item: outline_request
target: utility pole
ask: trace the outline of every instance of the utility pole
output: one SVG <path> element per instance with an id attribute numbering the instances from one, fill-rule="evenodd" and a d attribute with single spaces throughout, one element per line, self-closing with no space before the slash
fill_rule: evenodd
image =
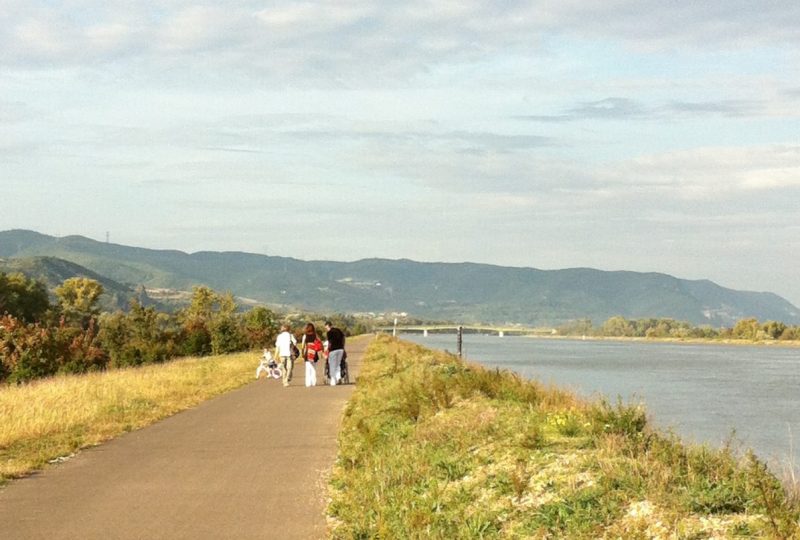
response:
<path id="1" fill-rule="evenodd" d="M 463 332 L 463 326 L 459 325 L 458 327 L 457 334 L 457 354 L 460 359 L 464 356 L 462 354 Z"/>

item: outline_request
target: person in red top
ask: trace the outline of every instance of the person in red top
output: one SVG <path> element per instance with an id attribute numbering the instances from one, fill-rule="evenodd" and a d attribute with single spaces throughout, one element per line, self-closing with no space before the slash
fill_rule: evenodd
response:
<path id="1" fill-rule="evenodd" d="M 316 365 L 323 347 L 322 343 L 316 333 L 315 327 L 312 323 L 308 323 L 305 328 L 305 332 L 302 339 L 301 353 L 305 361 L 305 387 L 316 386 Z"/>

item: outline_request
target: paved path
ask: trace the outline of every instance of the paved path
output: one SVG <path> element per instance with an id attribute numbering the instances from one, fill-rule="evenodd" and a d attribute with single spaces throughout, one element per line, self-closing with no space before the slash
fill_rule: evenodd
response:
<path id="1" fill-rule="evenodd" d="M 67 539 L 312 539 L 325 537 L 326 472 L 330 470 L 336 454 L 336 439 L 344 406 L 355 386 L 304 388 L 303 383 L 303 364 L 295 366 L 293 385 L 284 389 L 276 379 L 262 379 L 151 426 L 82 452 L 74 459 L 0 489 L 0 539 Z M 347 343 L 352 382 L 369 339 L 359 338 Z M 321 385 L 322 366 L 317 366 Z"/>

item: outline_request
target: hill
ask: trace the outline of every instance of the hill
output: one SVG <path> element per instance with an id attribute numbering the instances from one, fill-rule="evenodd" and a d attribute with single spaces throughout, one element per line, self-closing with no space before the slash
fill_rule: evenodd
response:
<path id="1" fill-rule="evenodd" d="M 543 270 L 468 263 L 424 263 L 407 260 L 368 259 L 352 262 L 310 261 L 237 252 L 201 252 L 190 254 L 173 250 L 154 250 L 100 242 L 79 236 L 53 237 L 29 231 L 0 231 L 0 257 L 11 258 L 39 256 L 55 257 L 70 261 L 117 282 L 154 288 L 189 289 L 197 283 L 267 303 L 324 311 L 365 312 L 405 312 L 417 317 L 474 322 L 553 324 L 586 316 L 598 322 L 618 314 L 627 318 L 670 317 L 698 324 L 729 325 L 746 316 L 800 325 L 800 310 L 774 293 L 739 291 L 725 288 L 706 280 L 685 280 L 661 273 L 611 272 L 586 268 Z"/>
<path id="2" fill-rule="evenodd" d="M 131 298 L 139 294 L 132 287 L 122 284 L 69 261 L 53 257 L 41 256 L 35 257 L 0 259 L 0 272 L 11 273 L 18 272 L 42 281 L 50 292 L 54 296 L 53 290 L 60 285 L 67 279 L 75 277 L 83 277 L 95 280 L 103 285 L 104 292 L 100 299 L 100 308 L 110 312 L 119 309 L 126 309 Z"/>

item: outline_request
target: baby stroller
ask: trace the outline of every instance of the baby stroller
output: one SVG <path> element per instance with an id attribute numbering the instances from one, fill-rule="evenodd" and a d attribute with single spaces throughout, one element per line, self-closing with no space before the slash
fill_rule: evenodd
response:
<path id="1" fill-rule="evenodd" d="M 282 369 L 275 360 L 270 350 L 264 349 L 262 359 L 261 357 L 260 363 L 256 371 L 256 379 L 258 379 L 262 370 L 266 373 L 267 377 L 271 377 L 275 379 L 280 379 L 282 376 Z"/>
<path id="2" fill-rule="evenodd" d="M 339 384 L 348 384 L 350 383 L 348 366 L 346 360 L 347 354 L 345 350 L 341 359 L 340 364 L 340 380 Z M 331 376 L 330 371 L 329 362 L 325 361 L 324 378 L 324 384 L 329 384 Z"/>

